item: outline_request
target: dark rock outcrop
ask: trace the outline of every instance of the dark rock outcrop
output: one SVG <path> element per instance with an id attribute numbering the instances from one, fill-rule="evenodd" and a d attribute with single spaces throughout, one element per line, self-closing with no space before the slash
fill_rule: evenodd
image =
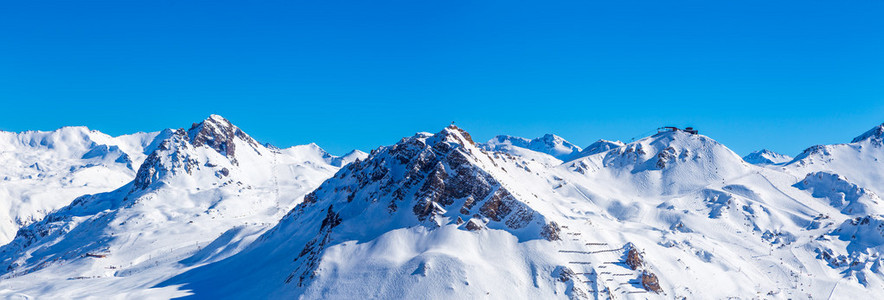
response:
<path id="1" fill-rule="evenodd" d="M 475 220 L 476 219 L 471 219 L 466 223 L 465 228 L 470 231 L 477 231 L 481 230 L 485 228 L 484 224 Z"/>
<path id="2" fill-rule="evenodd" d="M 543 238 L 549 241 L 554 241 L 561 240 L 560 232 L 561 232 L 560 226 L 555 222 L 551 221 L 543 226 L 540 233 Z"/>
<path id="3" fill-rule="evenodd" d="M 656 275 L 648 271 L 644 271 L 641 275 L 641 283 L 643 288 L 648 291 L 651 291 L 658 294 L 663 292 L 662 288 L 660 287 L 658 279 Z"/>
<path id="4" fill-rule="evenodd" d="M 630 243 L 626 247 L 627 251 L 626 255 L 625 264 L 631 268 L 629 269 L 636 270 L 643 266 L 644 262 L 643 258 L 641 254 L 636 248 L 635 246 Z"/>
<path id="5" fill-rule="evenodd" d="M 193 124 L 191 128 L 187 130 L 187 134 L 192 145 L 196 147 L 207 146 L 226 156 L 236 165 L 235 152 L 236 152 L 235 139 L 238 138 L 254 147 L 258 147 L 258 143 L 243 131 L 226 119 L 217 115 L 212 115 L 202 122 Z"/>

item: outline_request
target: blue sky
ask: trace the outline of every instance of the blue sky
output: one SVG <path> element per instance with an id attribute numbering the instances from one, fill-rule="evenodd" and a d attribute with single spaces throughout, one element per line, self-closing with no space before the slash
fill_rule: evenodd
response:
<path id="1" fill-rule="evenodd" d="M 368 150 L 420 131 L 437 131 L 453 121 L 482 141 L 501 133 L 535 138 L 550 131 L 582 146 L 600 138 L 626 140 L 664 125 L 694 126 L 742 155 L 762 147 L 792 155 L 813 144 L 846 142 L 884 120 L 884 1 L 666 1 L 332 1 L 6 1 L 0 8 L 0 131 L 49 130 L 65 125 L 84 125 L 113 135 L 188 126 L 212 113 L 221 114 L 261 141 L 283 146 L 314 142 L 338 155 L 352 148 Z"/>

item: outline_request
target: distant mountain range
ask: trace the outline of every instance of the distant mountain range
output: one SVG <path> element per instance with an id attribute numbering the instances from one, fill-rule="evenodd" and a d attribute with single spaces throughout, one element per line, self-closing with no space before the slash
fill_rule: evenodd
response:
<path id="1" fill-rule="evenodd" d="M 552 134 L 533 139 L 502 135 L 484 143 L 475 142 L 468 132 L 452 125 L 434 133 L 419 133 L 366 153 L 355 150 L 343 156 L 333 156 L 314 144 L 281 149 L 260 143 L 225 118 L 214 115 L 189 127 L 113 137 L 81 127 L 67 127 L 51 132 L 0 132 L 0 290 L 0 296 L 11 298 L 155 298 L 454 299 L 599 299 L 845 298 L 867 299 L 884 298 L 884 202 L 884 123 L 844 144 L 812 146 L 793 158 L 762 149 L 743 158 L 708 136 L 670 129 L 629 143 L 601 140 L 582 148 Z"/>

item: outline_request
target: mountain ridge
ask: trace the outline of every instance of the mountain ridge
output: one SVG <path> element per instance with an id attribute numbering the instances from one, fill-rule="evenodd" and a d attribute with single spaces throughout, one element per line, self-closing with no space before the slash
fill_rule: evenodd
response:
<path id="1" fill-rule="evenodd" d="M 542 152 L 509 145 L 499 149 L 474 142 L 468 132 L 452 124 L 435 133 L 418 133 L 363 155 L 353 151 L 352 161 L 337 168 L 335 158 L 314 144 L 281 149 L 264 146 L 212 115 L 207 126 L 172 131 L 149 155 L 133 180 L 115 191 L 83 196 L 40 221 L 25 226 L 13 242 L 0 248 L 0 289 L 48 297 L 126 294 L 165 298 L 181 296 L 239 298 L 351 298 L 361 294 L 381 298 L 607 298 L 709 298 L 748 297 L 795 298 L 836 293 L 845 297 L 869 296 L 884 287 L 880 266 L 884 261 L 884 216 L 873 166 L 884 151 L 871 136 L 854 143 L 813 147 L 791 162 L 774 167 L 748 163 L 726 146 L 707 136 L 678 131 L 660 133 L 626 144 L 604 141 L 585 155 L 566 162 Z M 27 281 L 53 283 L 45 287 L 28 286 Z"/>

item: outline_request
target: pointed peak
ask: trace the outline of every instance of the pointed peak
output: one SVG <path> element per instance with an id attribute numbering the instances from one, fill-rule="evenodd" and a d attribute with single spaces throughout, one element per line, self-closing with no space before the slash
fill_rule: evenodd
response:
<path id="1" fill-rule="evenodd" d="M 499 135 L 487 142 L 484 146 L 487 150 L 502 151 L 514 154 L 506 148 L 512 146 L 527 149 L 536 152 L 547 154 L 561 160 L 569 160 L 573 155 L 583 150 L 580 147 L 573 144 L 561 137 L 551 133 L 547 133 L 542 136 L 530 140 L 525 138 L 506 135 Z"/>
<path id="2" fill-rule="evenodd" d="M 212 114 L 202 121 L 198 123 L 193 123 L 191 127 L 188 131 L 191 131 L 200 127 L 210 125 L 217 127 L 235 127 L 229 120 L 219 115 L 215 114 Z"/>
<path id="3" fill-rule="evenodd" d="M 608 140 L 600 139 L 586 147 L 583 151 L 581 151 L 577 157 L 583 157 L 604 152 L 613 149 L 621 147 L 625 145 L 622 141 L 610 141 Z"/>
<path id="4" fill-rule="evenodd" d="M 230 158 L 234 158 L 235 148 L 234 140 L 238 138 L 250 144 L 254 147 L 258 147 L 258 143 L 248 135 L 228 120 L 216 114 L 212 114 L 202 122 L 193 124 L 190 129 L 187 130 L 187 134 L 191 143 L 196 147 L 203 146 L 207 146 Z"/>
<path id="5" fill-rule="evenodd" d="M 219 115 L 215 114 L 211 114 L 206 120 L 210 120 L 218 122 L 225 122 L 229 123 L 229 121 L 225 118 Z"/>
<path id="6" fill-rule="evenodd" d="M 345 157 L 364 157 L 368 155 L 367 153 L 358 149 L 354 149 L 342 156 Z"/>
<path id="7" fill-rule="evenodd" d="M 860 142 L 865 140 L 869 140 L 881 142 L 884 138 L 884 124 L 880 124 L 869 130 L 857 137 L 852 140 L 851 143 L 855 143 Z"/>
<path id="8" fill-rule="evenodd" d="M 355 149 L 342 156 L 331 156 L 328 161 L 332 166 L 342 167 L 350 163 L 359 160 L 363 160 L 370 156 L 366 153 L 357 149 Z"/>
<path id="9" fill-rule="evenodd" d="M 434 136 L 439 136 L 447 140 L 466 145 L 467 142 L 471 145 L 475 145 L 475 143 L 472 139 L 470 134 L 466 131 L 458 127 L 452 123 Z M 449 139 L 453 137 L 453 140 Z"/>
<path id="10" fill-rule="evenodd" d="M 766 149 L 760 149 L 762 150 L 755 151 L 743 157 L 744 161 L 754 164 L 765 165 L 786 163 L 792 160 L 793 158 L 787 155 L 785 155 Z"/>

